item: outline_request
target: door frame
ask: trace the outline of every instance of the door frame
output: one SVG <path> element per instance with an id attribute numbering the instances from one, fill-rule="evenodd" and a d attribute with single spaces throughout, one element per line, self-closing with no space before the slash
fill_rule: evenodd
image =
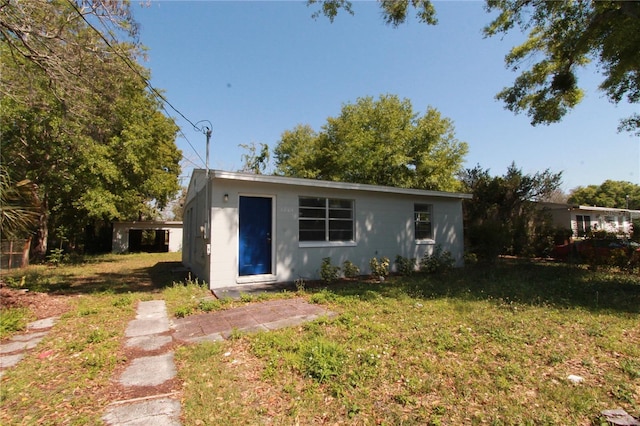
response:
<path id="1" fill-rule="evenodd" d="M 236 278 L 236 282 L 240 284 L 245 283 L 267 282 L 276 281 L 276 234 L 275 230 L 276 224 L 276 195 L 271 194 L 249 193 L 238 193 L 237 206 L 238 206 L 236 241 L 237 242 L 236 251 L 237 259 L 235 267 Z M 240 275 L 239 269 L 240 257 L 240 217 L 239 213 L 240 207 L 240 197 L 267 198 L 271 199 L 271 252 L 270 267 L 271 273 L 251 275 Z"/>

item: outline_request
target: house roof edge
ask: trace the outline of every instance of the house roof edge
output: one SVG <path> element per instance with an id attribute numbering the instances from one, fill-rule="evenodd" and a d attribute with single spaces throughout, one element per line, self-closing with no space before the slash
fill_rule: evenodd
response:
<path id="1" fill-rule="evenodd" d="M 248 173 L 236 172 L 231 172 L 220 170 L 209 170 L 210 178 L 215 179 L 222 179 L 266 183 L 285 184 L 312 187 L 333 189 L 354 190 L 395 194 L 430 196 L 447 198 L 468 199 L 472 199 L 472 194 L 454 192 L 450 192 L 392 187 L 388 186 L 365 184 L 351 183 L 309 179 L 269 175 L 260 175 Z"/>

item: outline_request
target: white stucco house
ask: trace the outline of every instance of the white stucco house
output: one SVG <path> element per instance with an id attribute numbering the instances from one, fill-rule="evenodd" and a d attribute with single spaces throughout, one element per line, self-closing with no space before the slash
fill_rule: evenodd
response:
<path id="1" fill-rule="evenodd" d="M 288 282 L 298 279 L 318 279 L 323 257 L 330 257 L 332 265 L 340 266 L 346 259 L 358 266 L 363 274 L 369 273 L 370 258 L 388 257 L 392 263 L 397 254 L 407 258 L 421 258 L 425 252 L 431 253 L 436 244 L 451 252 L 459 266 L 463 263 L 463 235 L 462 200 L 471 198 L 471 194 L 418 190 L 221 171 L 196 169 L 192 174 L 185 203 L 182 262 L 198 278 L 207 282 L 212 290 L 231 286 Z"/>
<path id="2" fill-rule="evenodd" d="M 640 218 L 640 210 L 634 210 L 591 206 L 577 205 L 558 203 L 543 203 L 543 206 L 550 211 L 554 222 L 557 226 L 561 226 L 573 231 L 573 238 L 582 238 L 590 231 L 604 231 L 626 237 L 630 236 L 632 229 L 632 221 Z"/>
<path id="3" fill-rule="evenodd" d="M 131 221 L 129 222 L 117 222 L 113 223 L 112 241 L 112 253 L 119 253 L 145 251 L 160 252 L 178 252 L 182 249 L 183 237 L 183 223 L 180 221 Z"/>

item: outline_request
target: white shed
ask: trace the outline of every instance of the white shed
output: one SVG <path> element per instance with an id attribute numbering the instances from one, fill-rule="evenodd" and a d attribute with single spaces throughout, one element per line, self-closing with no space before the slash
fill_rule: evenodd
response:
<path id="1" fill-rule="evenodd" d="M 246 284 L 290 282 L 300 278 L 317 280 L 323 258 L 330 257 L 332 265 L 340 266 L 346 259 L 358 266 L 363 274 L 369 273 L 369 259 L 387 257 L 393 262 L 397 254 L 406 258 L 421 258 L 425 252 L 431 253 L 436 244 L 452 253 L 458 266 L 463 264 L 463 231 L 462 200 L 471 198 L 470 194 L 452 193 L 251 174 L 197 169 L 192 174 L 184 207 L 183 264 L 213 289 Z"/>
<path id="2" fill-rule="evenodd" d="M 113 224 L 112 243 L 112 252 L 119 253 L 144 251 L 149 252 L 179 252 L 182 248 L 183 234 L 182 221 L 132 221 L 130 222 L 116 222 Z"/>

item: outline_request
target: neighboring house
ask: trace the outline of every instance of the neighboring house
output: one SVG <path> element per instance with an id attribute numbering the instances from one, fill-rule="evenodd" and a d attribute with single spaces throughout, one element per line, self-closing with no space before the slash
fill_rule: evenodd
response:
<path id="1" fill-rule="evenodd" d="M 393 265 L 396 255 L 419 259 L 426 253 L 431 253 L 436 244 L 451 252 L 458 266 L 463 264 L 463 231 L 462 200 L 471 198 L 470 194 L 451 193 L 262 175 L 198 169 L 193 172 L 185 201 L 184 220 L 183 264 L 213 289 L 244 284 L 290 282 L 299 279 L 318 279 L 323 258 L 330 257 L 332 265 L 339 266 L 347 259 L 359 267 L 362 274 L 368 274 L 370 258 L 388 257 Z"/>
<path id="2" fill-rule="evenodd" d="M 628 237 L 632 231 L 632 221 L 636 219 L 640 218 L 640 210 L 635 210 L 611 208 L 554 203 L 543 203 L 544 207 L 551 212 L 554 223 L 558 226 L 564 227 L 573 231 L 573 238 L 581 238 L 586 236 L 589 231 L 604 231 L 617 234 Z"/>
<path id="3" fill-rule="evenodd" d="M 113 224 L 112 243 L 112 252 L 116 253 L 135 252 L 178 252 L 182 249 L 183 233 L 183 223 L 180 221 L 136 221 L 132 222 L 116 222 Z"/>

